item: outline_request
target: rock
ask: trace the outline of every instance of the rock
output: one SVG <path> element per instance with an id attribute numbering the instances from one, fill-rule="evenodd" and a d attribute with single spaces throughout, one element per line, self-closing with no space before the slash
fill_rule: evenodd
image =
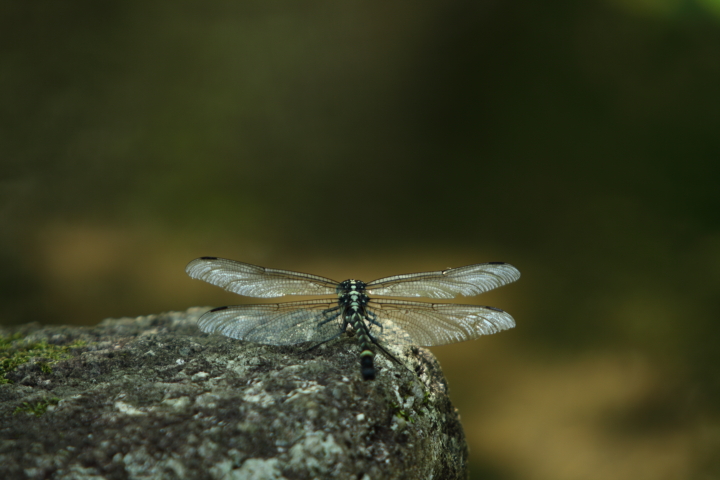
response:
<path id="1" fill-rule="evenodd" d="M 195 309 L 141 317 L 105 320 L 96 327 L 44 326 L 36 324 L 0 329 L 0 356 L 7 383 L 0 385 L 0 479 L 299 479 L 322 478 L 345 479 L 445 479 L 466 478 L 467 447 L 458 417 L 447 396 L 447 388 L 436 359 L 424 348 L 390 349 L 408 368 L 395 364 L 379 353 L 376 357 L 377 379 L 363 382 L 359 370 L 359 345 L 347 335 L 310 351 L 304 346 L 282 347 L 254 344 L 200 333 L 194 324 L 205 309 Z"/>

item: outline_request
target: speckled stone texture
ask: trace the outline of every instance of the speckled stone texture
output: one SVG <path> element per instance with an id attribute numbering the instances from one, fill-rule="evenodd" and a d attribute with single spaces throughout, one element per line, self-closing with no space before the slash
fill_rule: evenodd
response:
<path id="1" fill-rule="evenodd" d="M 308 352 L 306 347 L 279 347 L 253 344 L 200 333 L 194 324 L 206 308 L 128 319 L 109 319 L 92 328 L 30 325 L 0 329 L 3 336 L 21 332 L 4 356 L 26 343 L 46 340 L 49 345 L 62 346 L 84 341 L 85 345 L 67 350 L 65 358 L 53 364 L 35 358 L 11 371 L 4 377 L 13 383 L 0 385 L 0 479 L 312 479 L 465 479 L 467 448 L 458 417 L 447 396 L 447 388 L 436 359 L 425 349 L 392 350 L 415 374 L 377 354 L 378 379 L 365 383 L 359 374 L 358 344 L 346 336 Z"/>

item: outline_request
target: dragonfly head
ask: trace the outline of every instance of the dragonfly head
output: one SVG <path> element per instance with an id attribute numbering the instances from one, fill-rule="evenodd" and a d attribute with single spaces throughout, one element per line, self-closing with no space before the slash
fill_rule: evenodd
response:
<path id="1" fill-rule="evenodd" d="M 349 279 L 342 282 L 337 286 L 336 293 L 339 295 L 348 294 L 354 292 L 361 293 L 365 293 L 366 283 L 361 281 Z"/>

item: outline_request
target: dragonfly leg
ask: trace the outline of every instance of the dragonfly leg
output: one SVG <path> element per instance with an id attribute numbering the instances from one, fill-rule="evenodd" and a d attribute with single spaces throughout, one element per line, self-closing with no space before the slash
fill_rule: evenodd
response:
<path id="1" fill-rule="evenodd" d="M 329 313 L 333 313 L 333 315 L 318 323 L 319 326 L 323 325 L 333 320 L 337 319 L 341 312 L 337 310 L 341 308 L 338 306 L 333 308 L 322 311 L 323 315 L 327 315 Z"/>
<path id="2" fill-rule="evenodd" d="M 340 332 L 328 339 L 323 341 L 316 344 L 304 351 L 305 352 L 309 352 L 324 344 L 336 339 L 341 336 L 344 332 L 344 330 L 341 330 Z"/>
<path id="3" fill-rule="evenodd" d="M 411 374 L 415 375 L 415 373 L 403 363 L 400 361 L 393 355 L 389 352 L 370 334 L 369 337 L 373 344 L 379 348 L 383 353 L 393 361 L 399 365 L 407 369 Z"/>
<path id="4" fill-rule="evenodd" d="M 366 310 L 366 315 L 367 313 L 366 319 L 368 322 L 380 328 L 381 332 L 383 330 L 383 326 L 377 321 L 377 315 L 372 312 Z"/>
<path id="5" fill-rule="evenodd" d="M 327 339 L 314 345 L 304 352 L 308 352 L 316 348 L 337 338 L 345 332 L 348 324 L 347 320 L 343 320 L 343 324 L 338 333 L 330 338 Z M 336 312 L 329 318 L 318 323 L 319 326 L 323 325 L 333 320 L 335 320 L 340 316 L 341 312 L 339 310 L 340 306 L 323 311 L 323 315 L 329 312 Z"/>

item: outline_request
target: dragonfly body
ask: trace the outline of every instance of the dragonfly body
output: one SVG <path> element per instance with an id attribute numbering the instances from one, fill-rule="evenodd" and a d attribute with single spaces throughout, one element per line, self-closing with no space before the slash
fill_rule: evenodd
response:
<path id="1" fill-rule="evenodd" d="M 417 302 L 374 298 L 377 295 L 407 297 L 452 298 L 458 295 L 475 295 L 517 280 L 521 274 L 512 265 L 500 262 L 485 263 L 441 271 L 406 274 L 383 278 L 367 283 L 357 280 L 336 281 L 323 277 L 296 272 L 271 269 L 217 257 L 201 257 L 189 263 L 185 270 L 189 275 L 238 294 L 262 298 L 290 295 L 337 295 L 336 300 L 314 300 L 273 304 L 229 306 L 212 309 L 200 318 L 199 326 L 202 331 L 219 333 L 232 338 L 274 345 L 288 345 L 306 342 L 323 343 L 338 337 L 351 325 L 361 346 L 360 360 L 362 377 L 367 381 L 375 378 L 374 358 L 375 346 L 397 361 L 381 346 L 381 342 L 402 345 L 435 346 L 467 340 L 514 327 L 513 317 L 502 310 L 487 306 Z"/>
<path id="2" fill-rule="evenodd" d="M 361 367 L 361 374 L 365 380 L 375 379 L 374 358 L 374 352 L 372 349 L 372 337 L 366 323 L 369 319 L 366 308 L 369 298 L 365 292 L 366 285 L 363 281 L 350 280 L 346 280 L 337 287 L 338 298 L 338 302 L 343 311 L 344 326 L 342 330 L 344 331 L 349 323 L 357 333 L 358 339 L 362 350 L 360 355 Z"/>

